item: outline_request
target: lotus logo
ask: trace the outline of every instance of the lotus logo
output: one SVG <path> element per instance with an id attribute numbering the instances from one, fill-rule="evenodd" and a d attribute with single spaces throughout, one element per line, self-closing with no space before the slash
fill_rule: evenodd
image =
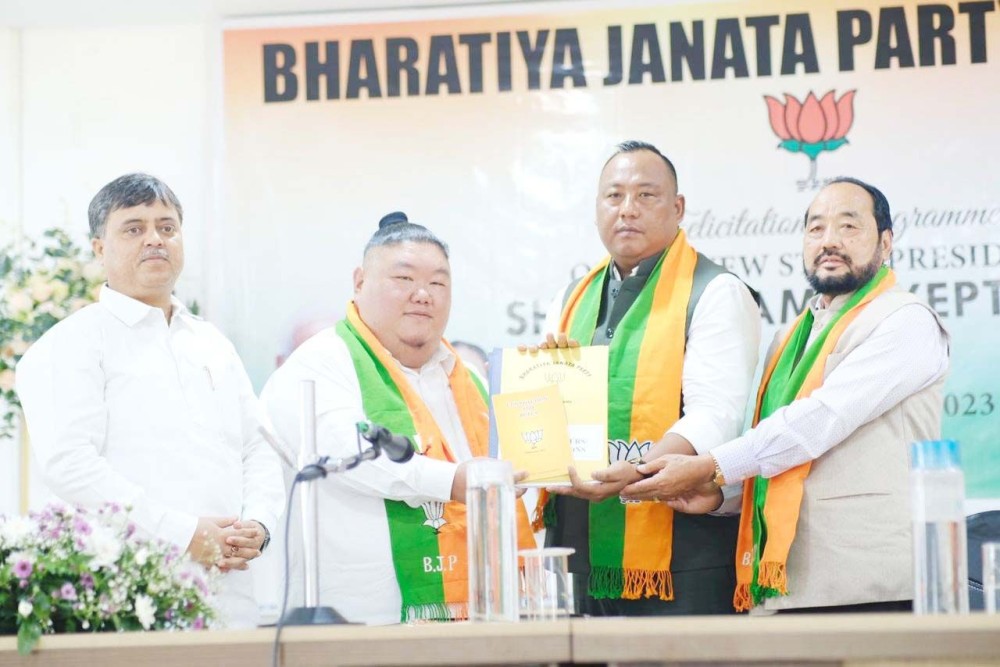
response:
<path id="1" fill-rule="evenodd" d="M 641 458 L 647 453 L 653 441 L 647 441 L 641 444 L 634 440 L 630 443 L 621 439 L 609 441 L 609 458 L 611 463 L 619 461 L 629 461 Z"/>
<path id="2" fill-rule="evenodd" d="M 800 187 L 818 187 L 816 176 L 816 159 L 821 152 L 835 150 L 848 142 L 846 136 L 854 120 L 853 101 L 856 90 L 848 91 L 835 101 L 832 89 L 819 99 L 810 91 L 803 102 L 785 93 L 785 103 L 771 96 L 764 97 L 768 107 L 770 125 L 775 134 L 782 140 L 778 147 L 794 153 L 799 152 L 806 154 L 810 161 L 810 171 L 807 180 L 798 182 Z"/>
<path id="3" fill-rule="evenodd" d="M 447 521 L 443 518 L 444 510 L 444 503 L 440 501 L 428 501 L 421 506 L 426 516 L 426 520 L 423 525 L 431 527 L 437 534 L 441 528 Z"/>
<path id="4" fill-rule="evenodd" d="M 538 429 L 521 432 L 521 437 L 523 441 L 530 449 L 534 450 L 544 437 L 544 429 Z"/>

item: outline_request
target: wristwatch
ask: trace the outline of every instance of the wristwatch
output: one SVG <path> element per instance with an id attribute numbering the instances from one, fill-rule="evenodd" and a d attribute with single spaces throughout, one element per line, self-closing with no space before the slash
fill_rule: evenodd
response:
<path id="1" fill-rule="evenodd" d="M 725 478 L 718 461 L 713 455 L 712 457 L 714 464 L 714 473 L 712 481 L 716 485 L 720 487 L 725 486 L 726 484 Z"/>
<path id="2" fill-rule="evenodd" d="M 263 529 L 264 533 L 264 538 L 260 548 L 260 552 L 263 553 L 270 543 L 271 537 L 269 530 L 266 525 L 258 520 L 253 520 Z"/>

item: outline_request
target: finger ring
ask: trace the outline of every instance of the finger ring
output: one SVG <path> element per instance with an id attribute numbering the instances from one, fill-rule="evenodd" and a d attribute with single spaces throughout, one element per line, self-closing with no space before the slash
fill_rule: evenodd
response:
<path id="1" fill-rule="evenodd" d="M 235 556 L 236 555 L 238 551 L 238 547 L 236 545 L 232 545 L 230 551 L 231 555 Z"/>

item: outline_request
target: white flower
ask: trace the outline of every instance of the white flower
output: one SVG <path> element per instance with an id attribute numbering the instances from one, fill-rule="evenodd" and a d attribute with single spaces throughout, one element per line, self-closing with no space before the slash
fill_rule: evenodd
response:
<path id="1" fill-rule="evenodd" d="M 30 346 L 30 342 L 26 341 L 21 337 L 19 336 L 10 343 L 10 348 L 15 356 L 19 356 L 24 354 Z"/>
<path id="2" fill-rule="evenodd" d="M 28 289 L 33 300 L 40 303 L 49 300 L 53 293 L 53 284 L 48 276 L 38 275 L 33 275 L 28 282 Z"/>
<path id="3" fill-rule="evenodd" d="M 71 273 L 71 274 L 77 272 L 78 265 L 75 261 L 67 257 L 61 257 L 56 262 L 54 268 L 55 272 L 62 272 L 67 271 Z"/>
<path id="4" fill-rule="evenodd" d="M 52 292 L 51 297 L 52 301 L 60 302 L 64 301 L 68 296 L 69 292 L 69 288 L 67 284 L 62 281 L 51 283 Z"/>
<path id="5" fill-rule="evenodd" d="M 12 516 L 4 519 L 0 519 L 0 545 L 4 545 L 10 548 L 18 548 L 26 544 L 29 538 L 35 535 L 38 531 L 37 523 L 31 518 L 19 516 Z M 14 561 L 13 554 L 10 555 L 10 562 Z M 22 554 L 21 558 L 28 559 L 27 555 Z"/>
<path id="6" fill-rule="evenodd" d="M 5 369 L 0 372 L 0 390 L 5 391 L 12 391 L 15 385 L 15 372 L 11 369 Z"/>
<path id="7" fill-rule="evenodd" d="M 18 290 L 9 293 L 7 300 L 10 313 L 14 319 L 18 319 L 18 316 L 31 312 L 33 308 L 34 304 L 30 295 L 26 291 Z"/>
<path id="8" fill-rule="evenodd" d="M 91 566 L 95 568 L 110 567 L 116 563 L 121 554 L 122 548 L 122 543 L 119 537 L 111 530 L 101 525 L 95 525 L 91 534 L 86 537 L 83 551 L 92 556 Z"/>
<path id="9" fill-rule="evenodd" d="M 140 566 L 144 566 L 148 561 L 149 553 L 145 548 L 141 548 L 136 551 L 135 556 L 135 560 L 136 564 Z"/>
<path id="10" fill-rule="evenodd" d="M 26 618 L 32 614 L 33 610 L 33 604 L 29 601 L 23 598 L 19 603 L 18 607 L 18 611 L 19 615 Z"/>
<path id="11" fill-rule="evenodd" d="M 144 629 L 149 630 L 155 621 L 155 616 L 156 608 L 152 599 L 145 594 L 141 594 L 136 597 L 135 604 L 135 610 L 137 618 L 142 625 Z"/>
<path id="12" fill-rule="evenodd" d="M 104 270 L 102 265 L 96 261 L 92 261 L 83 265 L 82 270 L 82 274 L 88 283 L 98 281 L 102 279 L 104 275 Z"/>

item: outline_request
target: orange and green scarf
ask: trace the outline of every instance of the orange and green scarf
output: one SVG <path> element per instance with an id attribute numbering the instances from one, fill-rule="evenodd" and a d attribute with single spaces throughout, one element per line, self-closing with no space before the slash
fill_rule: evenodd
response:
<path id="1" fill-rule="evenodd" d="M 681 384 L 685 343 L 685 323 L 697 257 L 682 230 L 654 268 L 641 292 L 618 326 L 609 344 L 609 381 L 608 432 L 609 442 L 645 452 L 649 445 L 660 440 L 668 428 L 681 416 Z M 672 556 L 673 510 L 659 502 L 624 503 L 617 497 L 597 503 L 590 503 L 589 520 L 590 575 L 587 594 L 598 599 L 637 599 L 656 596 L 665 601 L 674 599 L 670 567 Z M 610 258 L 606 258 L 576 285 L 564 306 L 560 327 L 570 338 L 586 343 L 593 339 Z M 552 516 L 551 504 L 546 506 L 546 514 Z"/>
<path id="2" fill-rule="evenodd" d="M 465 505 L 457 502 L 429 503 L 415 508 L 402 501 L 385 500 L 394 566 L 402 597 L 401 621 L 465 619 L 468 615 L 468 579 Z M 363 408 L 367 418 L 398 434 L 417 437 L 422 455 L 440 460 L 456 460 L 429 410 L 391 355 L 359 317 L 356 305 L 349 303 L 346 318 L 335 327 L 351 354 L 362 394 Z M 449 383 L 473 457 L 486 456 L 488 452 L 488 416 L 485 389 L 464 366 L 457 354 Z M 520 548 L 533 548 L 535 544 L 522 503 L 517 501 L 518 537 Z"/>
<path id="3" fill-rule="evenodd" d="M 795 536 L 805 480 L 811 468 L 811 461 L 769 479 L 759 477 L 745 480 L 741 521 L 736 553 L 737 587 L 733 600 L 737 611 L 746 611 L 764 599 L 787 594 L 787 557 Z M 894 286 L 896 282 L 895 273 L 883 266 L 872 279 L 849 299 L 810 345 L 806 347 L 814 320 L 811 310 L 807 308 L 796 320 L 772 357 L 765 371 L 758 394 L 754 425 L 795 400 L 809 396 L 823 381 L 826 360 L 845 330 L 871 301 Z"/>

